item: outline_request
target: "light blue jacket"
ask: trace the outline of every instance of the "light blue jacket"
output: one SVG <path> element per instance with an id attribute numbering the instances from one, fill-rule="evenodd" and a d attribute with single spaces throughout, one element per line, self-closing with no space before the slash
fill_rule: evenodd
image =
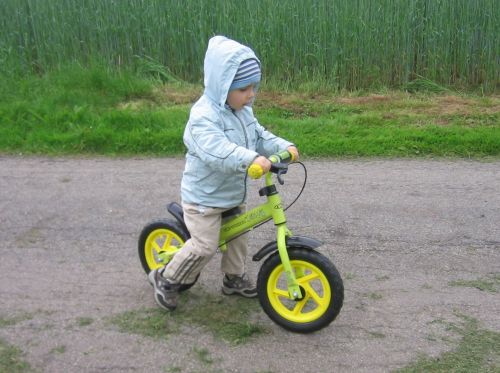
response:
<path id="1" fill-rule="evenodd" d="M 204 93 L 191 109 L 190 116 L 184 132 L 183 140 L 187 148 L 186 162 L 181 185 L 181 195 L 183 203 L 191 203 L 210 207 L 229 208 L 237 206 L 246 200 L 247 178 L 247 169 L 258 155 L 269 156 L 293 144 L 282 139 L 265 130 L 255 118 L 251 107 L 247 106 L 238 111 L 234 111 L 225 103 L 229 89 L 241 61 L 251 58 L 258 59 L 250 48 L 222 36 L 216 36 L 210 39 L 205 57 L 204 68 Z"/>

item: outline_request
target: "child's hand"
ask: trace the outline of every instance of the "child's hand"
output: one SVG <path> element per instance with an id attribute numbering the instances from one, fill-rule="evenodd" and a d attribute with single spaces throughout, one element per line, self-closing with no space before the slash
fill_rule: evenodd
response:
<path id="1" fill-rule="evenodd" d="M 287 151 L 291 153 L 292 157 L 292 162 L 295 162 L 299 160 L 299 154 L 298 149 L 294 146 L 289 146 L 287 149 Z"/>
<path id="2" fill-rule="evenodd" d="M 256 164 L 262 168 L 263 174 L 268 173 L 271 167 L 271 163 L 266 157 L 262 156 L 258 156 L 253 162 L 252 164 Z"/>

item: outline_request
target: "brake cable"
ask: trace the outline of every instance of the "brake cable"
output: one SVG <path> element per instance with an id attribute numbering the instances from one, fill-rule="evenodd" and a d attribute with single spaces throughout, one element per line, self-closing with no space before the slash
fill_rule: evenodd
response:
<path id="1" fill-rule="evenodd" d="M 307 180 L 307 170 L 305 166 L 302 162 L 294 162 L 289 164 L 300 164 L 302 167 L 304 171 L 304 181 L 302 185 L 301 189 L 295 199 L 285 208 L 284 207 L 284 211 L 288 210 L 293 204 L 295 204 L 298 199 L 299 199 L 305 188 Z M 243 235 L 248 233 L 261 226 L 272 220 L 272 218 L 270 218 L 256 225 L 250 230 L 243 232 L 240 234 L 232 238 L 225 242 L 225 244 L 226 244 Z"/>
<path id="2" fill-rule="evenodd" d="M 284 207 L 284 211 L 288 210 L 293 204 L 295 204 L 298 199 L 299 199 L 305 188 L 307 180 L 307 170 L 305 166 L 302 162 L 295 162 L 288 164 L 300 164 L 302 167 L 304 171 L 304 181 L 300 191 L 299 192 L 295 199 L 285 208 Z M 256 225 L 251 229 L 253 230 L 272 220 L 272 218 L 270 218 Z M 250 232 L 249 230 L 248 232 L 244 232 L 246 233 Z"/>
<path id="3" fill-rule="evenodd" d="M 304 181 L 302 186 L 301 189 L 296 197 L 284 210 L 285 211 L 293 205 L 299 199 L 305 188 L 307 180 L 307 170 L 305 166 L 302 162 L 295 162 L 290 164 L 300 164 L 302 167 L 304 171 Z"/>

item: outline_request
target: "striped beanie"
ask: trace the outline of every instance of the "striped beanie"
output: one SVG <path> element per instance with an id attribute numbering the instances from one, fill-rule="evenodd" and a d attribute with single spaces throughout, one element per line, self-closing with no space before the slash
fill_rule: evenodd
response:
<path id="1" fill-rule="evenodd" d="M 236 73 L 232 83 L 229 89 L 230 91 L 232 90 L 246 87 L 251 84 L 258 84 L 261 79 L 261 71 L 260 66 L 257 60 L 252 58 L 242 61 Z"/>

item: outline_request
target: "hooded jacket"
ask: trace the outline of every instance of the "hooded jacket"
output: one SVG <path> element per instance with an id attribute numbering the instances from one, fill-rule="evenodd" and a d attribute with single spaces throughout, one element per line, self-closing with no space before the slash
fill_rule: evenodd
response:
<path id="1" fill-rule="evenodd" d="M 247 169 L 258 155 L 269 156 L 293 144 L 274 135 L 263 128 L 254 116 L 252 108 L 248 105 L 237 111 L 231 109 L 226 103 L 229 88 L 241 62 L 247 59 L 253 58 L 260 62 L 253 51 L 248 47 L 222 36 L 215 36 L 209 40 L 204 63 L 204 94 L 193 106 L 183 136 L 184 143 L 187 148 L 186 162 L 181 185 L 181 194 L 182 202 L 211 207 L 232 208 L 246 201 Z"/>

